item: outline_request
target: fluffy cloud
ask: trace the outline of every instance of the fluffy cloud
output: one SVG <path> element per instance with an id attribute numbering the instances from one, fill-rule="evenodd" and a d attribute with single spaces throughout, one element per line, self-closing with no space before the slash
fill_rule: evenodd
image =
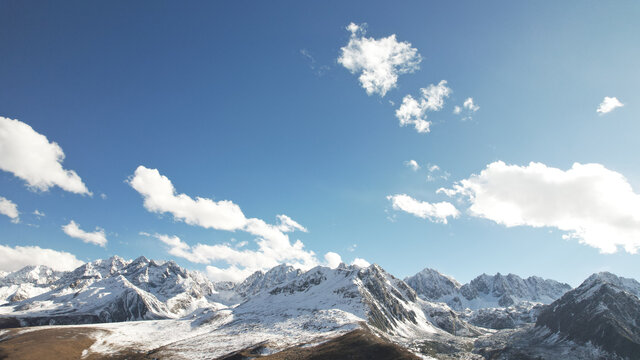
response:
<path id="1" fill-rule="evenodd" d="M 342 53 L 337 61 L 354 74 L 360 74 L 359 81 L 369 95 L 376 93 L 383 97 L 390 89 L 395 88 L 399 74 L 411 73 L 418 69 L 422 59 L 417 50 L 407 42 L 397 42 L 395 34 L 381 39 L 368 38 L 364 36 L 365 32 L 364 25 L 358 25 L 351 23 L 346 27 L 351 34 L 348 44 L 341 48 Z"/>
<path id="2" fill-rule="evenodd" d="M 16 204 L 12 202 L 12 201 L 0 196 L 0 213 L 9 217 L 13 223 L 17 223 L 20 221 L 19 218 L 19 212 Z"/>
<path id="3" fill-rule="evenodd" d="M 342 259 L 340 255 L 334 252 L 327 252 L 324 256 L 325 261 L 327 266 L 333 269 L 337 267 L 342 263 Z"/>
<path id="4" fill-rule="evenodd" d="M 141 232 L 140 235 L 153 237 L 167 245 L 169 254 L 182 258 L 194 263 L 207 264 L 221 260 L 229 265 L 225 269 L 213 266 L 207 266 L 207 274 L 213 281 L 231 281 L 236 282 L 241 281 L 249 275 L 258 270 L 267 270 L 283 262 L 289 263 L 296 268 L 306 269 L 319 264 L 311 251 L 311 261 L 301 262 L 296 259 L 279 258 L 271 249 L 260 248 L 256 250 L 239 250 L 226 244 L 209 245 L 200 243 L 194 246 L 189 245 L 178 237 L 162 234 L 152 234 Z M 341 262 L 340 255 L 329 251 L 324 257 L 327 265 L 332 266 L 336 261 Z"/>
<path id="5" fill-rule="evenodd" d="M 44 265 L 60 271 L 69 271 L 74 269 L 83 264 L 83 262 L 77 259 L 74 255 L 67 252 L 63 252 L 50 249 L 44 249 L 37 246 L 19 246 L 13 247 L 0 245 L 0 270 L 9 272 L 18 270 L 26 266 L 33 265 Z"/>
<path id="6" fill-rule="evenodd" d="M 470 215 L 491 220 L 509 227 L 517 226 L 554 227 L 565 232 L 564 239 L 574 238 L 605 253 L 615 253 L 620 246 L 629 253 L 636 253 L 640 245 L 640 195 L 634 192 L 631 186 L 622 174 L 608 169 L 599 164 L 582 164 L 576 163 L 567 171 L 532 162 L 527 166 L 508 165 L 499 161 L 490 164 L 481 172 L 455 184 L 453 188 L 438 190 L 451 196 L 460 195 L 470 200 Z"/>
<path id="7" fill-rule="evenodd" d="M 178 194 L 170 180 L 157 170 L 139 166 L 132 177 L 128 180 L 130 185 L 143 196 L 145 208 L 150 212 L 171 214 L 176 220 L 206 228 L 229 231 L 243 231 L 256 236 L 257 250 L 239 250 L 224 244 L 209 245 L 201 244 L 192 247 L 175 237 L 157 237 L 170 247 L 170 253 L 196 263 L 207 264 L 216 261 L 226 262 L 230 267 L 223 269 L 212 266 L 208 273 L 215 280 L 237 278 L 253 271 L 268 269 L 281 263 L 287 263 L 302 269 L 307 269 L 318 264 L 314 252 L 305 250 L 302 242 L 298 240 L 291 244 L 287 233 L 297 230 L 307 232 L 306 228 L 285 215 L 277 215 L 277 225 L 271 225 L 260 219 L 246 217 L 239 206 L 228 200 L 215 201 L 207 198 L 196 197 L 195 199 L 185 194 Z"/>
<path id="8" fill-rule="evenodd" d="M 75 238 L 82 240 L 83 242 L 97 245 L 105 247 L 108 242 L 103 229 L 97 227 L 95 232 L 87 232 L 81 229 L 72 219 L 69 224 L 62 226 L 63 231 L 69 236 Z"/>
<path id="9" fill-rule="evenodd" d="M 463 106 L 466 109 L 472 112 L 475 112 L 479 110 L 479 106 L 475 104 L 473 98 L 469 97 L 464 101 Z"/>
<path id="10" fill-rule="evenodd" d="M 414 160 L 409 160 L 404 162 L 405 166 L 406 166 L 414 171 L 416 171 L 420 169 L 420 165 Z"/>
<path id="11" fill-rule="evenodd" d="M 460 213 L 451 203 L 447 202 L 431 203 L 417 200 L 405 194 L 389 195 L 387 199 L 391 201 L 393 209 L 403 211 L 424 219 L 428 219 L 431 221 L 447 224 L 447 217 L 457 218 Z"/>
<path id="12" fill-rule="evenodd" d="M 63 150 L 57 143 L 49 141 L 44 135 L 40 134 L 27 124 L 17 120 L 0 117 L 0 169 L 7 171 L 24 180 L 31 189 L 45 191 L 54 186 L 58 186 L 67 191 L 74 193 L 92 195 L 75 171 L 63 169 L 62 164 L 65 157 Z"/>
<path id="13" fill-rule="evenodd" d="M 370 263 L 364 259 L 360 258 L 355 258 L 352 263 L 352 265 L 355 265 L 360 267 L 365 268 L 370 266 Z"/>
<path id="14" fill-rule="evenodd" d="M 616 97 L 609 97 L 605 96 L 602 102 L 598 107 L 597 109 L 597 113 L 601 114 L 605 114 L 610 112 L 619 107 L 621 107 L 625 105 L 619 101 Z"/>
<path id="15" fill-rule="evenodd" d="M 431 122 L 427 120 L 427 111 L 438 111 L 442 109 L 444 105 L 444 100 L 452 93 L 451 89 L 447 85 L 447 80 L 442 80 L 437 85 L 431 84 L 426 88 L 421 88 L 421 97 L 415 100 L 411 95 L 407 95 L 403 98 L 402 103 L 396 111 L 396 116 L 399 120 L 401 126 L 413 125 L 419 133 L 426 133 L 430 131 Z"/>

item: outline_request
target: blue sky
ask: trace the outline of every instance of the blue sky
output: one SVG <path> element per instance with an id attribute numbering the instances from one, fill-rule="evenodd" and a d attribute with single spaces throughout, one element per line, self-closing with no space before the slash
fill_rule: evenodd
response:
<path id="1" fill-rule="evenodd" d="M 139 165 L 166 177 L 180 194 L 219 201 L 228 200 L 240 208 L 247 219 L 260 219 L 274 227 L 283 213 L 309 231 L 281 231 L 293 245 L 298 238 L 324 264 L 324 253 L 336 252 L 346 263 L 358 258 L 377 263 L 400 278 L 430 266 L 465 282 L 482 273 L 515 273 L 523 276 L 538 275 L 576 284 L 593 272 L 605 270 L 640 279 L 639 255 L 628 250 L 639 244 L 638 193 L 640 188 L 638 103 L 640 78 L 639 5 L 635 2 L 405 2 L 401 3 L 337 2 L 188 2 L 66 2 L 62 3 L 5 1 L 0 4 L 0 116 L 27 124 L 64 150 L 63 168 L 75 171 L 92 195 L 74 193 L 55 185 L 39 191 L 5 165 L 0 173 L 0 196 L 16 204 L 20 217 L 0 216 L 0 243 L 7 249 L 28 245 L 70 253 L 82 262 L 114 255 L 175 260 L 186 267 L 207 271 L 207 266 L 223 269 L 230 264 L 215 255 L 198 259 L 168 253 L 171 245 L 145 233 L 179 237 L 181 248 L 198 257 L 197 244 L 255 250 L 262 231 L 249 231 L 244 224 L 228 231 L 193 214 L 181 215 L 166 202 L 151 211 L 132 182 Z M 420 55 L 420 65 L 401 75 L 386 93 L 367 93 L 355 74 L 338 61 L 351 40 L 379 40 L 395 34 L 397 44 L 406 43 Z M 426 112 L 431 132 L 420 133 L 410 125 L 400 127 L 396 113 L 407 95 L 420 100 L 420 90 L 443 80 L 451 91 L 440 110 Z M 478 195 L 503 180 L 541 201 L 517 219 L 508 218 L 516 210 L 499 212 Z M 419 216 L 394 205 L 388 196 L 407 194 L 422 209 L 446 201 L 458 211 L 457 217 Z M 87 233 L 104 228 L 105 247 L 70 236 L 61 228 L 72 221 Z M 596 112 L 605 97 L 615 97 L 624 105 L 604 114 Z M 505 187 L 497 186 L 492 194 L 513 206 L 529 206 L 498 192 Z M 600 165 L 582 173 L 569 171 L 574 163 Z M 451 189 L 470 179 L 463 191 L 449 196 L 438 189 Z M 478 110 L 453 111 L 471 97 Z M 479 176 L 488 165 L 500 161 L 506 166 Z M 404 163 L 413 159 L 422 167 L 415 171 Z M 345 28 L 352 23 L 362 27 L 353 35 Z M 602 250 L 620 237 L 614 252 Z M 538 173 L 529 164 L 533 162 L 545 165 Z M 4 271 L 16 265 L 7 259 Z M 433 164 L 441 170 L 428 173 Z"/>

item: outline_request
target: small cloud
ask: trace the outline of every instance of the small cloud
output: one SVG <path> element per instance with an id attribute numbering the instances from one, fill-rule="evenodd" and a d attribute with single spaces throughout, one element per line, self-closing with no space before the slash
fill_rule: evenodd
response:
<path id="1" fill-rule="evenodd" d="M 333 269 L 339 266 L 342 262 L 341 256 L 338 254 L 334 252 L 327 252 L 324 256 L 325 261 L 327 266 Z"/>
<path id="2" fill-rule="evenodd" d="M 241 241 L 236 244 L 236 248 L 241 248 L 249 244 L 248 243 L 247 241 Z"/>
<path id="3" fill-rule="evenodd" d="M 20 221 L 19 216 L 19 212 L 16 204 L 12 202 L 12 201 L 0 196 L 0 214 L 8 216 L 11 220 L 12 223 L 19 223 Z"/>
<path id="4" fill-rule="evenodd" d="M 34 209 L 33 215 L 37 216 L 38 217 L 44 217 L 45 215 L 45 213 L 40 211 L 37 208 L 35 211 Z"/>
<path id="5" fill-rule="evenodd" d="M 617 108 L 622 107 L 625 105 L 619 101 L 616 97 L 609 97 L 605 96 L 602 102 L 598 107 L 596 112 L 602 115 L 610 112 Z"/>
<path id="6" fill-rule="evenodd" d="M 420 169 L 420 165 L 414 160 L 407 160 L 409 161 L 405 161 L 404 164 L 405 166 L 413 170 L 414 171 L 416 171 Z"/>
<path id="7" fill-rule="evenodd" d="M 434 164 L 429 167 L 429 172 L 434 172 L 440 170 L 440 167 L 438 165 Z"/>
<path id="8" fill-rule="evenodd" d="M 357 25 L 351 22 L 346 28 L 351 34 L 348 44 L 341 48 L 341 54 L 337 61 L 353 74 L 359 74 L 359 80 L 368 95 L 379 94 L 382 98 L 391 89 L 396 87 L 399 75 L 413 72 L 417 70 L 422 59 L 417 50 L 407 42 L 397 42 L 395 34 L 380 39 L 368 38 L 364 36 L 366 32 L 366 24 Z"/>
<path id="9" fill-rule="evenodd" d="M 357 244 L 354 244 L 350 245 L 347 249 L 347 251 L 352 252 L 356 250 L 357 246 Z"/>
<path id="10" fill-rule="evenodd" d="M 392 204 L 393 210 L 400 210 L 421 218 L 429 220 L 433 222 L 447 224 L 447 217 L 455 218 L 459 217 L 460 213 L 451 203 L 447 202 L 431 203 L 423 201 L 419 201 L 405 194 L 388 195 L 387 198 Z"/>
<path id="11" fill-rule="evenodd" d="M 458 115 L 463 114 L 462 121 L 472 120 L 472 114 L 478 111 L 480 108 L 476 103 L 475 105 L 474 100 L 472 97 L 468 97 L 463 103 L 462 107 L 460 106 L 455 106 L 453 112 L 454 114 Z"/>
<path id="12" fill-rule="evenodd" d="M 402 103 L 395 113 L 400 122 L 400 126 L 413 125 L 418 133 L 426 133 L 430 132 L 430 128 L 431 122 L 427 120 L 427 111 L 440 111 L 444 105 L 444 99 L 448 97 L 452 91 L 447 85 L 447 80 L 442 80 L 437 85 L 431 84 L 428 87 L 420 89 L 421 95 L 417 100 L 410 95 L 407 95 L 403 98 Z"/>
<path id="13" fill-rule="evenodd" d="M 478 111 L 480 107 L 475 104 L 473 98 L 469 97 L 464 101 L 463 106 L 466 109 L 472 112 L 474 112 Z"/>
<path id="14" fill-rule="evenodd" d="M 100 195 L 101 199 L 105 200 L 107 199 L 107 195 L 105 193 L 101 193 Z"/>
<path id="15" fill-rule="evenodd" d="M 98 227 L 97 226 L 95 232 L 87 232 L 81 229 L 78 224 L 71 220 L 69 224 L 63 226 L 62 229 L 68 236 L 82 240 L 83 242 L 98 245 L 102 247 L 105 247 L 108 241 L 107 241 L 104 230 Z"/>
<path id="16" fill-rule="evenodd" d="M 360 258 L 355 258 L 352 263 L 352 265 L 355 265 L 362 268 L 365 268 L 370 266 L 370 263 L 364 259 Z"/>
<path id="17" fill-rule="evenodd" d="M 307 49 L 300 49 L 300 54 L 308 61 L 310 69 L 314 71 L 317 76 L 323 76 L 326 72 L 330 70 L 330 67 L 325 65 L 318 65 L 316 60 Z"/>

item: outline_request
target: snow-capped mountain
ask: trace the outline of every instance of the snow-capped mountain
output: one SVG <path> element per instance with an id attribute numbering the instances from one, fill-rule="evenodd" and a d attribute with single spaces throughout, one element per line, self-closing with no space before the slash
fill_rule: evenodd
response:
<path id="1" fill-rule="evenodd" d="M 257 271 L 248 277 L 242 282 L 232 288 L 237 294 L 244 298 L 258 293 L 264 290 L 268 290 L 280 284 L 293 280 L 302 274 L 301 270 L 285 264 L 281 264 L 271 269 L 265 273 L 261 271 Z"/>
<path id="2" fill-rule="evenodd" d="M 51 290 L 51 285 L 61 277 L 63 272 L 55 271 L 45 266 L 28 266 L 11 273 L 5 273 L 0 279 L 0 304 L 7 302 L 14 302 L 27 299 Z"/>
<path id="3" fill-rule="evenodd" d="M 13 317 L 20 320 L 23 325 L 92 323 L 104 322 L 167 318 L 174 318 L 186 315 L 200 307 L 217 306 L 213 299 L 215 292 L 213 284 L 200 273 L 187 271 L 173 262 L 158 262 L 141 257 L 133 261 L 127 261 L 117 256 L 104 260 L 99 260 L 85 264 L 71 272 L 63 273 L 57 280 L 53 281 L 58 274 L 47 277 L 40 276 L 38 282 L 48 281 L 46 290 L 34 296 L 0 307 L 0 315 Z M 2 280 L 25 273 L 21 271 L 7 276 Z"/>
<path id="4" fill-rule="evenodd" d="M 461 285 L 454 279 L 431 269 L 425 269 L 417 274 L 404 280 L 424 299 L 430 301 L 445 302 L 452 308 L 460 311 L 466 309 L 474 310 L 488 308 L 505 308 L 525 303 L 542 304 L 549 304 L 571 289 L 570 285 L 534 276 L 525 279 L 513 274 L 503 275 L 499 273 L 493 276 L 485 274 L 480 275 L 467 284 Z"/>
<path id="5" fill-rule="evenodd" d="M 630 358 L 639 351 L 640 283 L 607 273 L 594 274 L 578 288 L 560 296 L 569 285 L 534 277 L 522 279 L 514 275 L 483 275 L 464 285 L 429 268 L 402 282 L 376 264 L 366 267 L 341 265 L 336 268 L 317 267 L 305 272 L 282 264 L 266 272 L 256 272 L 240 283 L 212 283 L 200 273 L 183 269 L 173 262 L 154 261 L 141 257 L 132 261 L 114 257 L 85 264 L 70 272 L 58 273 L 44 267 L 28 267 L 0 278 L 1 288 L 32 286 L 42 292 L 0 306 L 0 327 L 59 324 L 91 324 L 87 329 L 96 340 L 86 353 L 112 354 L 124 349 L 147 352 L 153 350 L 158 357 L 183 359 L 221 357 L 249 348 L 267 354 L 298 346 L 321 343 L 358 329 L 375 334 L 422 355 L 444 354 L 445 358 L 479 359 L 483 356 L 498 359 L 552 357 L 560 353 L 571 354 L 571 359 Z M 453 304 L 465 309 L 456 311 L 446 304 L 456 298 Z M 555 296 L 561 297 L 550 305 L 542 305 Z"/>
<path id="6" fill-rule="evenodd" d="M 632 279 L 623 278 L 607 272 L 592 275 L 577 288 L 567 293 L 559 299 L 543 309 L 538 316 L 536 326 L 545 328 L 551 331 L 556 338 L 566 338 L 582 344 L 589 343 L 622 357 L 634 359 L 640 358 L 640 295 L 640 283 Z"/>

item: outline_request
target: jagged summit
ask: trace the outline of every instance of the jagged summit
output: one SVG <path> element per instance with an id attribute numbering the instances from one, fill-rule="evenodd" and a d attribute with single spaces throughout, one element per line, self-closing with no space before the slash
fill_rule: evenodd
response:
<path id="1" fill-rule="evenodd" d="M 546 328 L 553 332 L 582 344 L 590 343 L 623 357 L 637 359 L 640 352 L 640 301 L 637 295 L 640 283 L 632 279 L 623 278 L 607 272 L 603 272 L 592 275 L 577 288 L 572 290 L 542 310 L 538 316 L 536 326 Z"/>
<path id="2" fill-rule="evenodd" d="M 572 288 L 568 285 L 552 280 L 547 280 L 534 276 L 524 279 L 514 274 L 503 275 L 499 273 L 495 275 L 483 274 L 473 279 L 467 284 L 462 285 L 451 277 L 442 274 L 435 270 L 427 268 L 405 280 L 424 300 L 444 302 L 455 309 L 460 310 L 467 308 L 474 310 L 486 308 L 507 307 L 529 302 L 547 304 L 558 298 Z"/>

